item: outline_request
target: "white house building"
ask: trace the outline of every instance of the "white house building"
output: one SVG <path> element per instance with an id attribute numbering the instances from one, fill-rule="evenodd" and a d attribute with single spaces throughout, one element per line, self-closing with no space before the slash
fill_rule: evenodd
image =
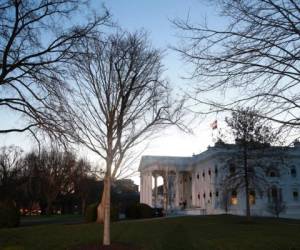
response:
<path id="1" fill-rule="evenodd" d="M 197 155 L 190 157 L 146 156 L 142 157 L 139 168 L 140 174 L 140 202 L 147 204 L 153 207 L 164 207 L 167 211 L 188 214 L 216 214 L 227 213 L 241 215 L 245 214 L 246 206 L 245 201 L 246 197 L 244 189 L 234 190 L 228 190 L 224 184 L 224 179 L 234 170 L 234 166 L 230 165 L 230 161 L 238 146 L 235 144 L 216 143 L 216 145 Z M 249 197 L 251 212 L 252 215 L 263 216 L 270 216 L 278 214 L 280 217 L 295 218 L 300 218 L 300 142 L 295 142 L 293 147 L 269 147 L 261 160 L 265 166 L 263 188 L 259 190 L 255 187 L 252 187 Z M 163 182 L 163 195 L 159 195 L 157 189 L 157 178 L 162 176 Z"/>

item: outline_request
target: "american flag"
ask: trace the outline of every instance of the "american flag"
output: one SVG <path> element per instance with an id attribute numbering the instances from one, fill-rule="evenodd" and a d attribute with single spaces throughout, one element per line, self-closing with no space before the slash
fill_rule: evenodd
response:
<path id="1" fill-rule="evenodd" d="M 218 128 L 217 120 L 214 121 L 214 122 L 210 124 L 210 126 L 213 130 Z"/>

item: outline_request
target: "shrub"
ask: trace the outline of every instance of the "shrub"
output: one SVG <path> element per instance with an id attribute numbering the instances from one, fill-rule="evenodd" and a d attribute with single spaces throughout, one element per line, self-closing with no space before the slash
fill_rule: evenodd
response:
<path id="1" fill-rule="evenodd" d="M 112 206 L 111 209 L 110 218 L 111 216 L 111 221 L 115 221 L 119 220 L 119 208 L 116 206 Z"/>
<path id="2" fill-rule="evenodd" d="M 89 205 L 88 205 L 85 212 L 85 221 L 88 222 L 95 222 L 97 218 L 97 209 L 98 203 L 94 203 Z"/>
<path id="3" fill-rule="evenodd" d="M 156 217 L 163 217 L 164 216 L 163 209 L 164 208 L 153 208 L 153 216 Z"/>
<path id="4" fill-rule="evenodd" d="M 136 219 L 145 218 L 149 218 L 153 217 L 154 213 L 153 214 L 153 209 L 149 206 L 145 204 L 143 204 L 137 203 L 139 204 L 135 204 L 128 206 L 125 212 L 127 218 Z"/>
<path id="5" fill-rule="evenodd" d="M 0 202 L 0 228 L 5 227 L 16 227 L 19 225 L 20 221 L 20 214 L 19 210 L 15 205 L 13 202 Z"/>
<path id="6" fill-rule="evenodd" d="M 90 222 L 95 222 L 97 218 L 97 211 L 98 203 L 94 203 L 89 205 L 88 205 L 86 209 L 85 216 L 85 221 L 89 223 Z M 111 212 L 110 216 L 112 221 L 115 221 L 119 219 L 119 211 L 118 207 L 115 206 L 111 206 Z"/>

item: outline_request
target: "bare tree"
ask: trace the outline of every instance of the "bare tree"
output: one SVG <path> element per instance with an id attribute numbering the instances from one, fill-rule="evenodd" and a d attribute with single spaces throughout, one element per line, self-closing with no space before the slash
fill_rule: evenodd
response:
<path id="1" fill-rule="evenodd" d="M 91 165 L 86 159 L 80 158 L 76 163 L 76 165 L 74 171 L 72 171 L 71 176 L 72 181 L 74 186 L 74 190 L 79 196 L 81 200 L 81 211 L 84 216 L 87 201 L 91 187 L 91 183 L 92 185 L 96 180 L 95 176 L 91 175 Z"/>
<path id="2" fill-rule="evenodd" d="M 20 175 L 23 166 L 22 161 L 22 151 L 19 147 L 13 146 L 7 147 L 5 146 L 0 148 L 0 201 L 15 201 L 16 197 L 17 189 L 22 182 L 20 179 Z"/>
<path id="3" fill-rule="evenodd" d="M 124 161 L 128 155 L 132 154 L 137 145 L 145 141 L 160 128 L 170 124 L 178 124 L 180 119 L 179 113 L 182 103 L 176 104 L 171 99 L 168 84 L 162 77 L 161 52 L 152 48 L 148 41 L 145 33 L 141 32 L 132 33 L 122 32 L 110 35 L 103 39 L 97 37 L 83 41 L 78 46 L 77 50 L 83 52 L 75 58 L 73 66 L 70 70 L 70 74 L 76 85 L 65 107 L 65 111 L 63 115 L 71 136 L 75 141 L 85 146 L 95 153 L 105 161 L 105 169 L 104 190 L 100 207 L 103 214 L 98 214 L 98 218 L 104 219 L 103 245 L 110 245 L 110 195 L 111 181 L 115 179 L 122 170 Z"/>
<path id="4" fill-rule="evenodd" d="M 23 187 L 23 196 L 25 202 L 22 202 L 29 206 L 29 214 L 31 215 L 34 204 L 44 199 L 44 197 L 42 193 L 42 185 L 40 169 L 41 168 L 40 163 L 38 159 L 38 157 L 34 151 L 33 151 L 26 154 L 23 159 L 24 168 L 22 173 L 25 180 Z"/>
<path id="5" fill-rule="evenodd" d="M 39 155 L 33 152 L 29 153 L 25 159 L 25 163 L 27 170 L 28 179 L 27 180 L 29 186 L 29 193 L 31 188 L 30 186 L 33 184 L 31 178 L 36 178 L 38 182 L 38 186 L 34 186 L 40 190 L 34 190 L 35 192 L 39 191 L 37 197 L 42 201 L 46 201 L 46 214 L 52 214 L 52 207 L 53 203 L 59 194 L 64 194 L 74 191 L 74 180 L 71 178 L 76 170 L 76 157 L 73 153 L 65 151 L 61 151 L 57 148 L 53 147 L 49 149 L 43 148 Z"/>
<path id="6" fill-rule="evenodd" d="M 236 192 L 239 190 L 243 190 L 245 195 L 246 215 L 249 219 L 251 214 L 250 211 L 250 201 L 251 195 L 255 196 L 255 191 L 260 193 L 263 192 L 267 182 L 265 177 L 267 172 L 268 164 L 264 161 L 268 152 L 267 151 L 270 147 L 271 143 L 276 143 L 278 136 L 273 130 L 270 125 L 266 124 L 266 121 L 258 116 L 259 112 L 251 108 L 239 108 L 238 112 L 232 112 L 232 116 L 230 118 L 226 118 L 226 122 L 229 127 L 230 128 L 236 143 L 232 150 L 231 157 L 227 162 L 225 166 L 228 174 L 224 177 L 223 183 L 228 192 Z M 273 155 L 273 161 L 275 158 Z"/>
<path id="7" fill-rule="evenodd" d="M 57 125 L 58 121 L 58 117 L 53 117 L 53 109 L 59 109 L 59 101 L 63 92 L 62 90 L 67 87 L 64 83 L 64 75 L 67 63 L 74 55 L 74 46 L 77 41 L 88 36 L 97 29 L 98 26 L 106 23 L 109 17 L 108 12 L 100 16 L 95 16 L 83 25 L 75 25 L 68 22 L 80 7 L 81 11 L 87 1 L 75 0 L 39 0 L 35 1 L 27 0 L 0 0 L 0 93 L 0 111 L 9 112 L 15 115 L 20 115 L 26 118 L 23 127 L 17 128 L 12 124 L 7 128 L 1 128 L 0 133 L 4 133 L 30 131 L 35 128 L 43 128 L 47 131 L 60 132 Z"/>
<path id="8" fill-rule="evenodd" d="M 299 92 L 300 78 L 299 58 L 300 48 L 300 2 L 293 0 L 239 0 L 216 0 L 211 2 L 218 7 L 221 15 L 224 19 L 224 25 L 218 28 L 212 28 L 204 21 L 202 25 L 194 24 L 189 20 L 174 20 L 175 24 L 183 34 L 184 45 L 176 48 L 186 60 L 195 67 L 191 77 L 200 81 L 196 91 L 198 95 L 193 96 L 197 102 L 208 105 L 206 111 L 203 104 L 201 113 L 207 113 L 226 110 L 236 110 L 236 106 L 244 106 L 259 105 L 264 111 L 263 115 L 272 120 L 291 127 L 299 127 L 300 123 L 300 96 Z M 215 89 L 223 91 L 227 94 L 225 101 L 219 101 L 217 94 L 206 95 L 208 91 L 216 94 Z"/>

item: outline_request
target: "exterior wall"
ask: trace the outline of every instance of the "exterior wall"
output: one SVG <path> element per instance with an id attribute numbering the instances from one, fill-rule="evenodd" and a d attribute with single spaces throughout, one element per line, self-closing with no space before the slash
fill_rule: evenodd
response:
<path id="1" fill-rule="evenodd" d="M 216 192 L 215 183 L 215 178 L 214 168 L 215 166 L 214 161 L 206 161 L 196 166 L 194 174 L 195 178 L 194 177 L 195 194 L 194 192 L 195 201 L 194 205 L 195 207 L 199 207 L 201 209 L 205 209 L 207 213 L 211 213 L 214 208 L 215 204 L 215 196 Z"/>
<path id="2" fill-rule="evenodd" d="M 172 203 L 168 207 L 179 211 L 183 209 L 183 202 L 186 202 L 185 211 L 186 214 L 216 214 L 227 213 L 239 215 L 245 215 L 246 211 L 246 196 L 244 190 L 237 190 L 237 204 L 232 205 L 228 204 L 228 208 L 226 212 L 223 193 L 222 181 L 228 173 L 226 162 L 232 152 L 220 148 L 214 147 L 199 155 L 199 158 L 191 157 L 192 167 L 188 166 L 185 168 L 177 168 L 170 165 L 164 168 L 167 169 L 172 168 L 173 173 L 172 178 L 168 179 L 169 191 Z M 300 218 L 300 147 L 295 148 L 287 148 L 291 151 L 288 155 L 287 159 L 281 162 L 269 156 L 264 159 L 267 165 L 272 165 L 278 170 L 279 176 L 271 177 L 266 177 L 267 183 L 265 190 L 262 193 L 255 189 L 255 204 L 251 205 L 251 214 L 258 216 L 275 216 L 270 211 L 269 206 L 271 198 L 269 188 L 276 187 L 280 191 L 282 200 L 286 208 L 280 215 L 280 217 L 295 218 Z M 141 203 L 145 203 L 152 206 L 153 202 L 152 191 L 152 171 L 157 169 L 154 165 L 149 172 L 145 170 L 141 172 Z M 201 158 L 200 156 L 206 154 L 209 156 Z M 208 154 L 213 152 L 212 157 Z"/>
<path id="3" fill-rule="evenodd" d="M 198 165 L 195 169 L 196 173 L 205 173 L 205 178 L 203 178 L 201 174 L 200 179 L 195 185 L 196 187 L 194 196 L 200 193 L 200 200 L 196 201 L 195 207 L 204 208 L 207 214 L 217 214 L 226 212 L 222 205 L 222 190 L 221 183 L 222 177 L 227 173 L 224 173 L 224 167 L 221 163 L 214 159 L 212 159 Z M 281 165 L 276 166 L 279 170 L 279 177 L 266 177 L 269 185 L 276 187 L 281 191 L 281 197 L 286 209 L 280 215 L 280 217 L 295 218 L 300 218 L 300 159 L 288 159 L 290 160 Z M 258 190 L 255 190 L 255 204 L 251 205 L 251 214 L 258 216 L 274 216 L 274 214 L 269 211 L 270 198 L 267 189 L 261 195 Z M 237 190 L 237 197 L 238 203 L 235 205 L 229 205 L 228 210 L 228 214 L 245 215 L 246 211 L 246 196 L 244 190 Z M 208 175 L 208 171 L 214 169 L 212 168 L 218 169 L 218 173 L 211 171 L 211 175 Z M 296 174 L 291 175 L 291 171 L 292 167 L 296 170 Z M 212 192 L 212 197 L 207 197 L 208 192 Z M 206 194 L 206 199 L 201 195 L 205 192 Z M 294 196 L 294 192 L 298 192 L 298 196 Z"/>

